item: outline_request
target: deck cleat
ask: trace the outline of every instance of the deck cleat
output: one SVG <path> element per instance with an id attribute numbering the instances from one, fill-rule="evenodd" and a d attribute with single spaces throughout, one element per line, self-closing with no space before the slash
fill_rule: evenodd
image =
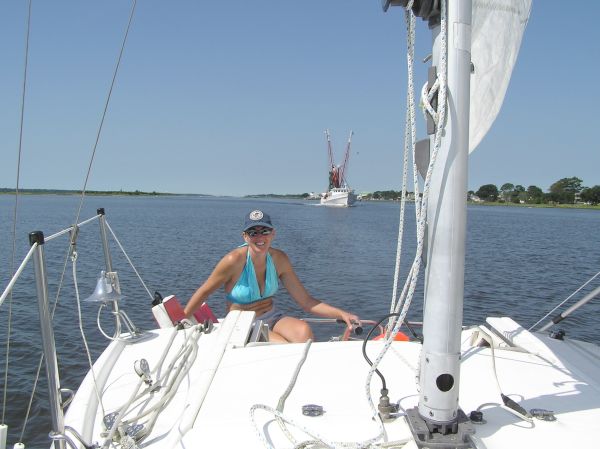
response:
<path id="1" fill-rule="evenodd" d="M 530 412 L 531 416 L 537 419 L 544 421 L 556 421 L 557 419 L 553 411 L 543 409 L 535 408 L 530 410 Z"/>
<path id="2" fill-rule="evenodd" d="M 303 415 L 313 417 L 322 416 L 324 412 L 324 410 L 322 406 L 314 404 L 309 404 L 302 406 L 302 411 Z"/>

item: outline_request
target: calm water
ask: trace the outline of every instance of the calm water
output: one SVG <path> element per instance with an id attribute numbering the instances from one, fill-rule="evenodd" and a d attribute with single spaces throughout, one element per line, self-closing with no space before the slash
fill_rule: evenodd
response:
<path id="1" fill-rule="evenodd" d="M 95 215 L 96 208 L 105 207 L 108 221 L 150 290 L 175 295 L 184 302 L 208 275 L 221 256 L 241 242 L 240 229 L 244 214 L 255 207 L 268 211 L 277 227 L 275 245 L 287 252 L 306 287 L 314 296 L 357 313 L 361 318 L 378 319 L 388 312 L 392 288 L 399 210 L 398 203 L 362 203 L 352 209 L 335 209 L 320 207 L 311 202 L 187 197 L 132 198 L 128 197 L 87 197 L 80 221 Z M 525 326 L 530 326 L 600 270 L 600 211 L 479 206 L 469 208 L 464 320 L 465 324 L 479 323 L 488 315 L 510 315 Z M 16 443 L 23 425 L 23 419 L 40 353 L 40 339 L 32 268 L 28 267 L 15 289 L 12 306 L 12 332 L 5 422 L 11 427 L 9 443 Z M 71 261 L 66 265 L 61 296 L 54 319 L 62 387 L 76 389 L 87 369 L 78 325 Z M 41 230 L 48 236 L 66 227 L 73 222 L 79 198 L 58 196 L 21 197 L 17 230 L 17 266 L 28 249 L 27 234 L 33 230 Z M 116 246 L 112 251 L 113 265 L 118 272 L 125 297 L 121 305 L 139 327 L 153 327 L 150 299 Z M 77 276 L 81 296 L 86 297 L 93 291 L 98 274 L 104 267 L 103 255 L 98 242 L 98 226 L 95 222 L 82 227 L 78 241 Z M 595 300 L 560 324 L 570 337 L 599 343 L 600 301 Z M 13 197 L 0 196 L 0 277 L 2 291 L 10 278 Z M 46 384 L 41 381 L 24 440 L 31 447 L 47 447 L 46 438 L 50 423 L 48 418 Z M 46 243 L 45 250 L 48 265 L 50 296 L 54 301 L 65 262 L 68 237 L 62 237 Z M 83 303 L 84 328 L 95 358 L 107 343 L 96 329 L 96 307 Z M 4 389 L 8 303 L 0 307 L 1 379 L 0 389 Z M 412 206 L 407 211 L 408 222 L 403 254 L 410 256 L 414 253 L 414 210 Z M 278 307 L 289 313 L 301 313 L 283 290 L 278 296 Z M 409 319 L 421 320 L 422 288 L 420 284 Z M 220 291 L 211 298 L 210 305 L 218 315 L 223 315 L 223 295 Z M 406 274 L 411 258 L 404 257 L 402 275 Z"/>

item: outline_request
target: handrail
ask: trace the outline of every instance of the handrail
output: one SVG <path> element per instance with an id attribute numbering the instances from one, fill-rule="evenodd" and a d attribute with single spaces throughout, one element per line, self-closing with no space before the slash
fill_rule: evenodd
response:
<path id="1" fill-rule="evenodd" d="M 46 243 L 47 242 L 70 232 L 75 228 L 77 227 L 78 228 L 91 222 L 92 221 L 100 218 L 100 215 L 98 214 L 80 223 L 75 226 L 71 226 L 45 238 Z"/>
<path id="2" fill-rule="evenodd" d="M 347 340 L 352 330 L 356 335 L 360 335 L 362 332 L 362 326 L 360 326 L 364 324 L 371 325 L 377 325 L 380 329 L 380 334 L 384 334 L 385 330 L 379 321 L 361 319 L 359 324 L 353 327 L 351 331 L 346 328 L 346 330 L 342 336 L 342 340 Z M 345 322 L 340 319 L 330 318 L 320 318 L 306 317 L 300 319 L 308 323 L 319 324 L 345 324 Z M 415 321 L 408 321 L 404 323 L 409 329 L 413 333 L 411 326 L 422 327 L 423 323 Z"/>
<path id="3" fill-rule="evenodd" d="M 0 297 L 0 307 L 6 298 L 10 293 L 13 289 L 14 285 L 22 273 L 28 262 L 31 258 L 37 246 L 37 243 L 34 243 L 31 247 L 18 268 Z M 71 226 L 48 237 L 44 237 L 45 243 L 53 239 L 70 232 L 75 227 Z M 99 218 L 99 215 L 96 215 L 78 224 L 77 227 L 80 227 L 94 220 Z"/>
<path id="4" fill-rule="evenodd" d="M 26 256 L 19 267 L 16 271 L 3 293 L 0 297 L 0 307 L 4 301 L 11 291 L 14 285 L 20 276 L 27 263 L 32 256 L 37 246 L 37 242 L 31 246 Z"/>

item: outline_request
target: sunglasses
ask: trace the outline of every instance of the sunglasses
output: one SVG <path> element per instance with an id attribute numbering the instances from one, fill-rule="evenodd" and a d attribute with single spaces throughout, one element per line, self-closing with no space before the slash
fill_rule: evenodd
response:
<path id="1" fill-rule="evenodd" d="M 258 235 L 266 236 L 272 234 L 273 230 L 268 228 L 264 228 L 259 230 L 251 228 L 244 232 L 250 237 L 254 237 Z"/>

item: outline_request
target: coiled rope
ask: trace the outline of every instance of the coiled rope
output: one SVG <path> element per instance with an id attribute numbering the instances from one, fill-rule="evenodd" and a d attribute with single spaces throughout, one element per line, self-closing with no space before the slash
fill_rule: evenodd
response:
<path id="1" fill-rule="evenodd" d="M 122 448 L 130 443 L 125 432 L 128 427 L 144 418 L 148 417 L 145 422 L 146 426 L 141 436 L 135 442 L 140 442 L 150 434 L 159 415 L 171 401 L 177 392 L 179 385 L 187 376 L 197 357 L 198 351 L 198 341 L 202 334 L 203 325 L 196 325 L 186 336 L 180 348 L 170 361 L 168 366 L 161 375 L 164 363 L 179 329 L 175 327 L 156 367 L 151 371 L 158 379 L 140 392 L 140 388 L 145 381 L 140 379 L 127 401 L 117 409 L 117 417 L 106 437 L 101 447 L 108 448 L 112 444 L 115 437 L 120 441 Z M 147 409 L 140 407 L 142 403 L 150 401 L 159 387 L 162 395 L 156 403 Z M 143 410 L 136 415 L 125 419 L 129 412 L 136 408 Z"/>

